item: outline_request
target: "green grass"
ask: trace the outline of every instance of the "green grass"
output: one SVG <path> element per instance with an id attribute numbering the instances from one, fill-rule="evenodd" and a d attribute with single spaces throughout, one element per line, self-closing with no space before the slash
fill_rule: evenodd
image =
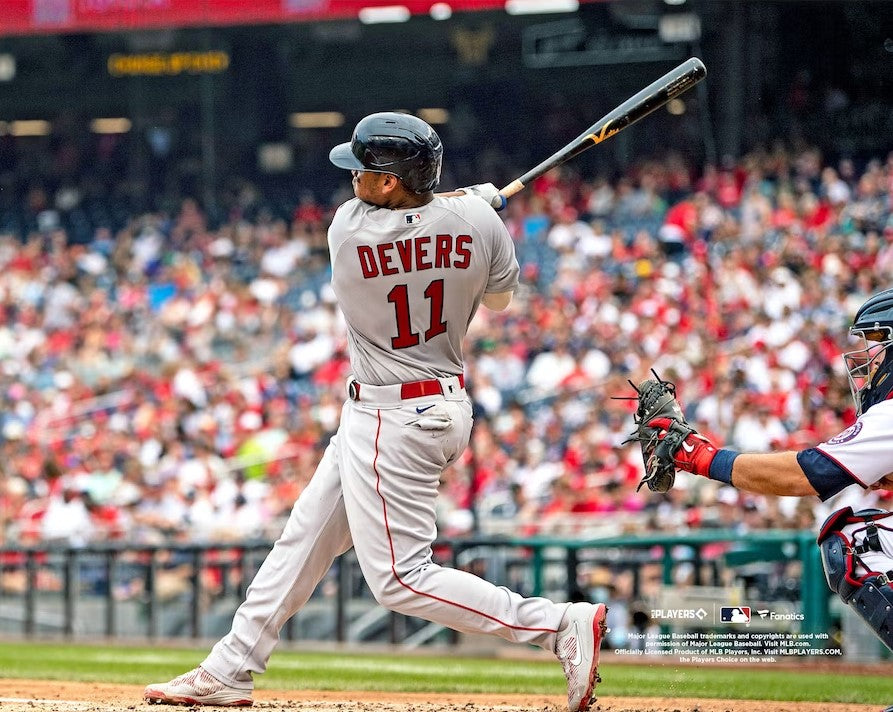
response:
<path id="1" fill-rule="evenodd" d="M 419 692 L 564 694 L 565 690 L 561 669 L 554 661 L 527 661 L 419 656 L 400 654 L 309 653 L 280 650 L 274 654 L 268 671 L 256 681 L 258 689 L 370 690 Z M 841 676 L 803 670 L 753 669 L 612 663 L 610 653 L 605 653 L 601 671 L 604 680 L 599 693 L 611 696 L 695 697 L 887 704 L 893 703 L 893 683 L 889 674 L 849 676 L 848 684 L 841 685 Z M 123 647 L 22 642 L 0 644 L 0 677 L 70 680 L 138 684 L 166 680 L 195 666 L 206 655 L 206 649 Z"/>

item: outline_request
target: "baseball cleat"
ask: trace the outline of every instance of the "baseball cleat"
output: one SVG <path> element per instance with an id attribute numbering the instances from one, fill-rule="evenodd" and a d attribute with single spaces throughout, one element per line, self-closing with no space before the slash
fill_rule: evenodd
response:
<path id="1" fill-rule="evenodd" d="M 218 706 L 252 706 L 252 690 L 234 688 L 218 680 L 200 666 L 166 683 L 149 684 L 145 689 L 144 697 L 147 702 L 155 704 Z"/>
<path id="2" fill-rule="evenodd" d="M 574 603 L 569 606 L 564 617 L 565 624 L 558 634 L 556 644 L 556 653 L 563 667 L 568 686 L 568 712 L 587 712 L 595 701 L 594 689 L 601 680 L 598 674 L 598 664 L 602 639 L 607 630 L 605 621 L 607 608 L 604 604 Z"/>

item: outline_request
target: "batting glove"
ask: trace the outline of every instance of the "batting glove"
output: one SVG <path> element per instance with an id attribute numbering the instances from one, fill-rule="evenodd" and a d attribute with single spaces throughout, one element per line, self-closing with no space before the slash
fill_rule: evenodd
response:
<path id="1" fill-rule="evenodd" d="M 710 467 L 718 451 L 717 447 L 704 436 L 692 429 L 681 441 L 672 456 L 676 468 L 688 472 L 709 478 Z M 659 441 L 665 439 L 676 421 L 669 418 L 656 418 L 648 422 L 648 426 L 657 430 Z"/>
<path id="2" fill-rule="evenodd" d="M 507 203 L 506 199 L 492 183 L 486 183 L 465 187 L 459 189 L 468 194 L 476 195 L 481 198 L 497 211 L 501 211 L 505 207 Z"/>

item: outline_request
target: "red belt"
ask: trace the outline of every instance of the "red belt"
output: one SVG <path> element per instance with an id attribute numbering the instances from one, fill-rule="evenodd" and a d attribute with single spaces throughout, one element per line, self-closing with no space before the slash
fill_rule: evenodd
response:
<path id="1" fill-rule="evenodd" d="M 410 399 L 427 396 L 444 394 L 441 382 L 436 379 L 426 380 L 404 383 L 400 387 L 401 399 Z M 360 384 L 352 380 L 349 385 L 349 396 L 354 400 L 360 400 Z M 464 377 L 461 373 L 458 377 L 459 387 L 464 389 L 465 385 L 464 381 Z"/>

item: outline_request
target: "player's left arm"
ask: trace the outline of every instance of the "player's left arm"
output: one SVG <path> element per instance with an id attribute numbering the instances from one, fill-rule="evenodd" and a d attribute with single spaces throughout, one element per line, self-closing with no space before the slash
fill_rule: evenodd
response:
<path id="1" fill-rule="evenodd" d="M 707 453 L 708 446 L 703 442 L 692 439 L 690 443 L 693 449 L 689 455 L 684 448 L 675 454 L 677 467 L 681 460 L 691 460 L 691 465 L 680 468 L 712 479 L 730 484 L 739 489 L 754 493 L 784 496 L 818 496 L 824 501 L 850 485 L 860 483 L 853 475 L 839 464 L 815 448 L 798 451 L 785 451 L 770 453 L 740 453 L 723 449 L 714 449 L 713 453 Z"/>
<path id="2" fill-rule="evenodd" d="M 718 448 L 707 438 L 689 427 L 688 433 L 675 449 L 672 456 L 675 468 L 731 485 L 739 489 L 760 494 L 787 496 L 818 496 L 824 500 L 853 484 L 866 485 L 836 459 L 818 448 L 811 448 L 799 451 L 785 451 L 770 453 L 741 453 L 731 450 Z M 658 418 L 650 421 L 649 426 L 657 428 L 661 440 L 668 435 L 673 425 L 670 418 Z"/>
<path id="3" fill-rule="evenodd" d="M 736 488 L 756 493 L 786 496 L 815 496 L 819 494 L 811 483 L 798 460 L 798 453 L 793 451 L 786 451 L 775 453 L 745 453 L 737 456 L 732 467 L 731 480 Z"/>

